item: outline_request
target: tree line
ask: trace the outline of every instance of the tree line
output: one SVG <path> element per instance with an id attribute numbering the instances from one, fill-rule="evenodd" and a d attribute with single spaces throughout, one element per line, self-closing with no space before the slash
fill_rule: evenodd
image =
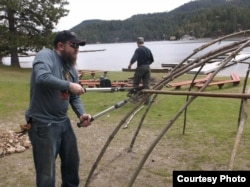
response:
<path id="1" fill-rule="evenodd" d="M 108 21 L 102 20 L 87 20 L 70 29 L 82 38 L 86 39 L 88 43 L 101 43 L 130 42 L 135 41 L 138 36 L 142 36 L 148 41 L 154 41 L 174 39 L 180 39 L 183 35 L 187 34 L 196 38 L 217 37 L 242 30 L 246 30 L 250 28 L 250 24 L 249 20 L 250 14 L 250 0 L 194 0 L 179 7 L 169 12 L 156 13 L 150 14 L 141 14 L 135 15 L 125 20 L 112 20 Z M 18 54 L 28 51 L 38 51 L 44 46 L 52 48 L 52 42 L 55 34 L 53 31 L 61 18 L 67 16 L 69 12 L 64 6 L 70 3 L 66 0 L 45 0 L 41 2 L 40 0 L 0 0 L 0 61 L 2 56 L 11 55 L 11 66 L 20 67 Z"/>
<path id="2" fill-rule="evenodd" d="M 138 36 L 144 36 L 147 41 L 169 40 L 171 38 L 180 39 L 182 36 L 187 34 L 196 38 L 218 37 L 250 28 L 250 24 L 249 20 L 250 14 L 250 0 L 196 0 L 185 4 L 169 12 L 135 15 L 128 19 L 122 21 L 118 20 L 105 21 L 103 20 L 87 20 L 72 28 L 72 30 L 82 37 L 87 39 L 88 43 L 100 43 L 127 42 L 135 41 Z"/>

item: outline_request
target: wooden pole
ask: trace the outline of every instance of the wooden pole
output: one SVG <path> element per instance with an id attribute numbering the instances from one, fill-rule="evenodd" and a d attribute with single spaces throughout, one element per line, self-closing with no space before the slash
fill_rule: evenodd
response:
<path id="1" fill-rule="evenodd" d="M 176 95 L 195 96 L 212 97 L 229 98 L 235 98 L 240 99 L 238 98 L 245 99 L 250 99 L 250 94 L 238 93 L 221 93 L 203 92 L 196 92 L 178 91 L 171 91 L 153 90 L 147 90 L 148 89 L 140 91 L 143 93 L 164 94 L 171 95 Z"/>
<path id="2" fill-rule="evenodd" d="M 236 156 L 236 153 L 238 149 L 240 142 L 241 137 L 243 133 L 244 125 L 246 124 L 248 113 L 247 103 L 247 99 L 244 99 L 242 105 L 242 109 L 240 119 L 240 121 L 237 133 L 235 140 L 235 142 L 231 155 L 231 157 L 229 165 L 229 170 L 233 170 L 234 161 Z M 248 93 L 250 93 L 250 90 L 248 90 Z"/>

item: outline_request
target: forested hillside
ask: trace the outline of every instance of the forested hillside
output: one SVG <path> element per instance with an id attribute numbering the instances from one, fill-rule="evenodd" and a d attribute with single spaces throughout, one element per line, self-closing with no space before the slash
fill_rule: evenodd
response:
<path id="1" fill-rule="evenodd" d="M 135 15 L 128 19 L 122 21 L 118 20 L 105 21 L 103 20 L 87 20 L 76 26 L 71 29 L 80 36 L 87 39 L 88 43 L 94 43 L 98 42 L 102 43 L 127 42 L 135 41 L 138 36 L 144 36 L 147 41 L 169 40 L 171 38 L 179 39 L 186 34 L 196 37 L 194 38 L 217 37 L 235 32 L 241 30 L 250 29 L 250 0 L 196 0 L 185 4 L 169 12 Z"/>

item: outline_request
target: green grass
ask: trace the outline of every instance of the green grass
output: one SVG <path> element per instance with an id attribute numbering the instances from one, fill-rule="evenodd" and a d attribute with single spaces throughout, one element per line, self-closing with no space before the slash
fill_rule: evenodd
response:
<path id="1" fill-rule="evenodd" d="M 187 122 L 199 125 L 208 125 L 209 127 L 208 131 L 214 133 L 224 129 L 221 129 L 222 124 L 232 124 L 236 127 L 239 113 L 240 99 L 198 97 L 198 98 L 194 100 L 188 108 L 187 113 Z M 17 69 L 10 67 L 0 66 L 1 79 L 0 80 L 0 119 L 6 119 L 12 116 L 12 114 L 20 112 L 23 113 L 26 109 L 29 103 L 29 82 L 31 71 L 31 69 Z M 154 104 L 150 111 L 146 120 L 148 119 L 148 125 L 153 122 L 154 124 L 153 128 L 161 127 L 176 113 L 186 101 L 186 96 L 158 95 Z M 121 92 L 106 93 L 102 92 L 88 92 L 81 96 L 86 111 L 94 115 L 122 100 L 127 99 L 127 91 Z M 217 87 L 210 87 L 207 91 L 214 92 L 222 92 L 231 93 L 240 92 L 243 81 L 240 86 L 234 87 L 229 85 L 222 89 L 218 89 Z M 108 72 L 108 75 L 111 80 L 124 80 L 133 75 L 131 72 Z M 123 107 L 113 111 L 109 114 L 114 118 L 121 117 L 134 105 L 129 103 Z M 183 113 L 182 116 L 177 120 L 179 123 L 183 123 Z M 161 74 L 153 74 L 153 76 L 160 78 Z M 70 109 L 70 115 L 73 113 Z M 190 79 L 190 75 L 186 76 Z M 181 78 L 184 79 L 185 76 Z"/>
<path id="2" fill-rule="evenodd" d="M 0 66 L 1 77 L 0 82 L 0 115 L 1 119 L 2 119 L 6 118 L 9 114 L 13 114 L 18 111 L 23 110 L 27 107 L 28 103 L 29 95 L 29 85 L 30 69 L 16 69 L 8 67 Z"/>
<path id="3" fill-rule="evenodd" d="M 240 99 L 197 97 L 188 107 L 186 115 L 185 133 L 183 135 L 184 123 L 184 113 L 179 117 L 164 135 L 152 153 L 152 158 L 157 154 L 154 164 L 159 164 L 155 167 L 145 164 L 145 170 L 148 171 L 148 175 L 158 175 L 166 183 L 171 181 L 172 170 L 227 170 L 236 137 L 240 103 Z M 6 121 L 22 123 L 25 121 L 20 121 L 20 115 L 22 116 L 27 108 L 29 103 L 29 82 L 31 71 L 30 69 L 17 69 L 10 67 L 0 66 L 0 123 Z M 143 126 L 134 145 L 136 146 L 140 145 L 147 147 L 160 133 L 181 108 L 184 104 L 186 100 L 186 96 L 162 95 L 159 94 L 153 104 L 144 121 Z M 112 106 L 118 102 L 127 99 L 127 91 L 121 92 L 106 93 L 98 92 L 88 92 L 81 96 L 81 99 L 87 112 L 94 115 Z M 250 166 L 250 135 L 249 118 L 247 120 L 237 152 L 234 167 L 235 170 L 249 170 Z M 111 124 L 116 124 L 135 106 L 131 102 L 120 108 L 112 111 L 106 115 L 96 119 L 96 125 Z M 221 89 L 215 86 L 207 88 L 209 92 L 228 93 L 240 93 L 243 85 L 243 77 L 239 86 L 226 85 Z M 146 107 L 144 107 L 142 111 L 132 119 L 127 130 L 116 136 L 120 139 L 127 132 L 133 135 L 136 128 Z M 129 72 L 108 72 L 108 77 L 112 80 L 123 80 L 132 77 L 133 73 Z M 69 114 L 73 120 L 78 120 L 70 108 Z M 182 75 L 181 80 L 190 79 L 191 75 Z M 161 78 L 162 74 L 152 74 L 153 77 Z M 131 141 L 130 137 L 126 137 L 126 146 Z M 10 129 L 17 128 L 10 125 L 4 127 Z M 161 160 L 170 160 L 167 166 L 165 161 L 161 164 Z M 187 90 L 187 86 L 180 89 Z M 167 90 L 174 90 L 170 88 L 163 88 Z M 140 158 L 139 154 L 134 156 Z M 4 125 L 0 124 L 0 129 Z M 114 141 L 114 143 L 119 143 L 119 141 Z"/>

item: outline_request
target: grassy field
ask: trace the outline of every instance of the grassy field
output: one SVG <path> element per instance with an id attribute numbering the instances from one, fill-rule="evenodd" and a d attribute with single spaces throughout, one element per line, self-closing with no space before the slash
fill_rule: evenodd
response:
<path id="1" fill-rule="evenodd" d="M 173 170 L 228 170 L 228 167 L 236 136 L 238 123 L 239 109 L 241 103 L 240 99 L 199 97 L 197 97 L 187 109 L 185 133 L 183 136 L 184 114 L 181 115 L 163 137 L 150 157 L 150 162 L 146 164 L 135 186 L 155 186 L 148 181 L 153 181 L 158 187 L 171 185 L 172 180 L 171 177 Z M 19 124 L 24 122 L 24 113 L 29 103 L 29 81 L 31 69 L 14 69 L 10 67 L 0 67 L 0 128 L 14 130 L 19 129 Z M 141 132 L 138 137 L 135 148 L 136 153 L 132 160 L 136 159 L 134 164 L 131 160 L 131 165 L 128 169 L 131 176 L 142 155 L 166 125 L 185 103 L 186 96 L 162 95 L 158 95 L 146 117 Z M 93 148 L 87 151 L 91 158 L 83 156 L 85 168 L 81 170 L 83 176 L 81 180 L 83 185 L 91 165 L 94 160 L 92 153 L 96 156 L 104 143 L 107 136 L 122 118 L 135 104 L 129 103 L 123 107 L 113 111 L 106 115 L 95 120 L 93 126 L 92 132 L 84 137 L 79 136 L 78 128 L 76 129 L 80 144 L 84 142 L 86 137 L 92 136 L 96 140 L 89 142 Z M 108 93 L 93 92 L 85 93 L 81 98 L 87 112 L 93 115 L 100 112 L 122 100 L 127 99 L 127 91 Z M 250 170 L 250 133 L 249 118 L 247 120 L 237 152 L 234 164 L 234 170 Z M 27 186 L 34 185 L 33 178 L 27 180 L 27 173 L 16 175 L 16 179 L 12 183 L 8 178 L 9 174 L 14 170 L 13 165 L 7 156 L 0 159 L 0 165 L 4 165 L 8 169 L 0 171 L 0 186 L 10 187 L 19 180 Z M 124 148 L 124 144 L 128 144 L 146 107 L 131 121 L 128 129 L 117 135 L 117 139 L 111 147 L 113 154 L 117 154 L 117 150 Z M 208 92 L 225 93 L 240 93 L 243 85 L 243 76 L 239 86 L 225 85 L 221 90 L 216 87 L 209 87 Z M 134 75 L 130 72 L 108 72 L 108 77 L 112 80 L 124 80 Z M 112 184 L 120 186 L 124 186 L 128 182 L 128 178 L 122 179 L 113 174 Z M 119 173 L 116 168 L 120 163 L 115 166 L 111 166 L 112 155 L 110 150 L 108 159 L 108 163 L 100 163 L 101 167 L 107 167 L 107 165 Z M 111 182 L 103 177 L 100 186 L 108 186 Z M 73 122 L 76 123 L 77 119 L 70 108 L 69 113 Z M 164 74 L 156 73 L 151 75 L 159 80 Z M 180 80 L 190 79 L 191 75 L 184 75 Z M 32 165 L 28 168 L 28 172 L 33 172 Z M 28 155 L 28 159 L 31 159 L 31 153 L 23 153 Z M 102 142 L 99 146 L 97 142 L 102 138 Z M 87 148 L 80 145 L 80 149 L 84 150 Z M 165 87 L 164 90 L 172 90 L 174 89 Z M 184 87 L 180 89 L 184 91 L 188 88 Z M 9 156 L 11 158 L 17 159 L 19 157 Z M 124 164 L 122 162 L 123 169 L 127 169 Z M 119 166 L 119 170 L 124 171 Z M 98 180 L 93 185 L 98 184 Z M 148 185 L 144 185 L 146 181 Z"/>

